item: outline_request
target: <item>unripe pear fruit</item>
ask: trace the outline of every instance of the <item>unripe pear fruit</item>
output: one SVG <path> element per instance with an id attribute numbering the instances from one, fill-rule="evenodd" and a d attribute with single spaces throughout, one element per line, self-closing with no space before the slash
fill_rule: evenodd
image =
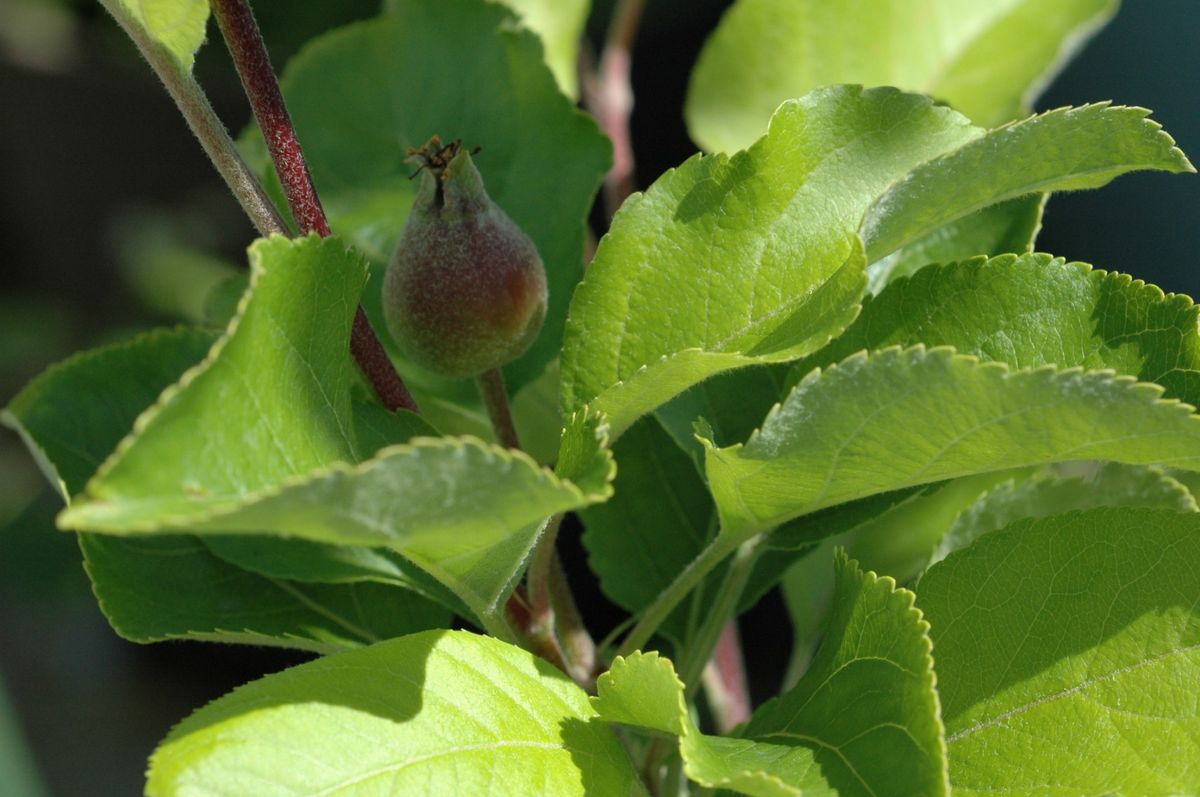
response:
<path id="1" fill-rule="evenodd" d="M 443 147 L 436 136 L 421 149 L 409 152 L 420 168 L 421 183 L 396 250 L 390 262 L 383 285 L 383 306 L 388 329 L 402 351 L 415 363 L 449 377 L 472 377 L 507 363 L 526 351 L 540 332 L 547 310 L 547 283 L 543 263 L 532 241 L 488 196 L 470 153 L 457 141 Z"/>

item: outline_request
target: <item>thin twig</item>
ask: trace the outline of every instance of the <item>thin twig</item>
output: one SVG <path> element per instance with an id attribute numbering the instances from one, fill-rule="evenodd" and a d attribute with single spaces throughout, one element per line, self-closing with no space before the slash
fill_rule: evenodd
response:
<path id="1" fill-rule="evenodd" d="M 260 182 L 245 162 L 228 132 L 190 71 L 176 62 L 163 46 L 146 36 L 142 28 L 129 15 L 121 3 L 114 0 L 101 0 L 105 7 L 135 44 L 178 107 L 186 122 L 214 166 L 259 233 L 264 236 L 274 233 L 287 234 L 287 226 L 263 188 Z"/>
<path id="2" fill-rule="evenodd" d="M 609 220 L 632 191 L 635 167 L 630 130 L 630 117 L 635 103 L 631 83 L 632 53 L 646 0 L 619 0 L 612 16 L 594 80 L 584 80 L 585 97 L 587 105 L 613 143 L 613 165 L 604 182 L 604 197 L 607 216 Z"/>
<path id="3" fill-rule="evenodd" d="M 303 153 L 257 24 L 247 0 L 211 0 L 212 11 L 227 45 L 278 174 L 290 208 L 302 234 L 316 232 L 323 237 L 328 236 L 331 230 L 312 181 Z"/>
<path id="4" fill-rule="evenodd" d="M 330 235 L 330 227 L 318 196 L 259 29 L 246 0 L 210 0 L 211 9 L 226 42 L 283 187 L 289 206 L 302 234 L 315 232 L 323 237 Z M 351 351 L 360 367 L 371 382 L 384 405 L 390 410 L 402 408 L 418 412 L 417 405 L 388 357 L 377 335 L 360 307 L 357 311 L 351 334 Z"/>

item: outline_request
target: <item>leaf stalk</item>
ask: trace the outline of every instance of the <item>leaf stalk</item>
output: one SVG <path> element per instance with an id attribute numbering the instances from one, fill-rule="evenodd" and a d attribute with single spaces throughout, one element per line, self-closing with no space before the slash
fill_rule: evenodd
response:
<path id="1" fill-rule="evenodd" d="M 265 236 L 275 233 L 287 234 L 286 223 L 266 193 L 261 183 L 245 162 L 224 125 L 217 116 L 208 99 L 190 71 L 182 67 L 161 45 L 149 38 L 117 0 L 100 0 L 104 6 L 134 43 L 173 100 L 204 151 L 260 235 Z"/>

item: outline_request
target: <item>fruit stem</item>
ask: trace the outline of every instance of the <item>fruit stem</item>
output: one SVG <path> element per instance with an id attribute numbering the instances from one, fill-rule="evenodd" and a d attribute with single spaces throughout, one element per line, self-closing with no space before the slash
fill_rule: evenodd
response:
<path id="1" fill-rule="evenodd" d="M 502 371 L 498 367 L 482 372 L 476 379 L 478 389 L 499 443 L 506 448 L 520 450 L 521 446 L 512 416 Z"/>
<path id="2" fill-rule="evenodd" d="M 264 236 L 274 233 L 286 234 L 287 226 L 255 175 L 246 164 L 224 125 L 217 116 L 205 94 L 190 71 L 175 61 L 163 47 L 145 34 L 118 0 L 101 0 L 105 7 L 135 44 L 178 107 L 186 122 L 214 166 L 259 233 Z"/>
<path id="3" fill-rule="evenodd" d="M 613 165 L 604 181 L 604 197 L 607 216 L 609 220 L 632 191 L 635 165 L 630 132 L 630 117 L 635 103 L 631 83 L 632 53 L 646 0 L 618 0 L 610 21 L 598 68 L 590 80 L 584 80 L 584 90 L 587 106 L 613 144 Z"/>
<path id="4" fill-rule="evenodd" d="M 559 667 L 587 691 L 594 689 L 597 661 L 596 646 L 579 613 L 556 548 L 557 534 L 564 516 L 560 512 L 550 517 L 531 557 L 526 576 L 525 591 L 528 604 L 515 594 L 509 600 L 508 613 L 522 628 L 534 651 Z M 495 367 L 477 377 L 476 382 L 498 440 L 506 448 L 520 450 L 521 446 L 512 416 L 502 371 Z"/>
<path id="5" fill-rule="evenodd" d="M 247 0 L 211 0 L 210 5 L 263 135 L 292 213 L 302 234 L 314 232 L 325 238 L 331 231 L 284 100 L 264 42 Z M 417 404 L 391 362 L 363 310 L 360 306 L 356 313 L 351 336 L 351 352 L 386 407 L 392 411 L 402 408 L 418 412 Z"/>

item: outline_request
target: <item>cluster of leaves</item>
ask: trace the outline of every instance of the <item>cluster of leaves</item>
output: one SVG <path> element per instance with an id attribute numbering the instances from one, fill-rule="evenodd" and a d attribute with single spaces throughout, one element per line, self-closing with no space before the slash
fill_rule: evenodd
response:
<path id="1" fill-rule="evenodd" d="M 1047 192 L 1099 187 L 1129 170 L 1191 171 L 1189 162 L 1142 109 L 1089 105 L 1023 118 L 1031 98 L 1077 41 L 1115 11 L 1113 0 L 1037 3 L 739 0 L 710 40 L 695 72 L 686 114 L 695 140 L 716 153 L 695 156 L 622 205 L 583 277 L 584 219 L 610 159 L 605 138 L 568 97 L 585 3 L 511 2 L 527 24 L 486 0 L 393 0 L 379 18 L 324 34 L 289 64 L 282 84 L 338 239 L 269 237 L 250 246 L 250 280 L 231 318 L 216 298 L 211 327 L 163 330 L 67 360 L 31 383 L 4 411 L 67 502 L 59 525 L 77 532 L 100 605 L 118 633 L 138 642 L 183 638 L 293 646 L 331 655 L 245 686 L 181 722 L 151 759 L 148 794 L 644 794 L 630 751 L 707 788 L 751 795 L 1193 793 L 1199 790 L 1200 516 L 1191 490 L 1200 461 L 1200 329 L 1195 305 L 1130 278 L 1031 252 Z M 436 133 L 485 145 L 478 162 L 492 196 L 532 237 L 549 269 L 551 304 L 543 337 L 507 374 L 530 423 L 563 430 L 536 458 L 489 443 L 466 388 L 398 363 L 428 412 L 390 414 L 375 402 L 347 350 L 356 305 L 378 314 L 378 278 L 414 194 L 403 152 Z M 593 568 L 607 594 L 639 619 L 592 696 L 519 645 L 503 608 L 550 516 L 580 512 Z M 704 734 L 691 707 L 716 630 L 782 579 L 797 625 L 796 679 L 730 737 Z M 204 1 L 108 2 L 186 74 L 208 18 Z M 261 140 L 248 133 L 243 148 L 270 181 Z M 455 614 L 491 634 L 445 630 Z"/>

